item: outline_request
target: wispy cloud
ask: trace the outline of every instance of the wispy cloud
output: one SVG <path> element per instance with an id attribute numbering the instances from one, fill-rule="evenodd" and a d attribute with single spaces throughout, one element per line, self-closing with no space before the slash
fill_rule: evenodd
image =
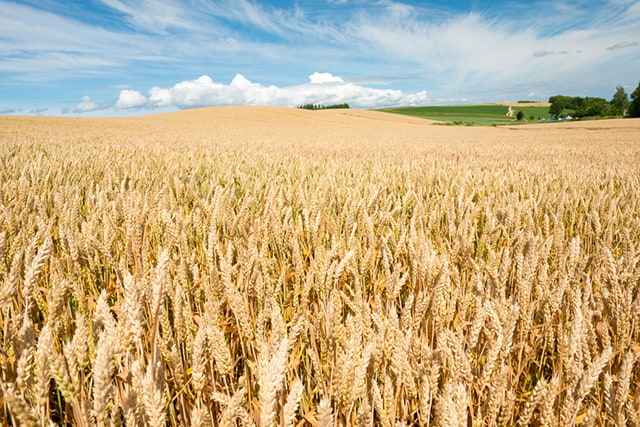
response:
<path id="1" fill-rule="evenodd" d="M 71 78 L 93 76 L 97 74 L 113 74 L 115 70 L 122 69 L 136 61 L 151 61 L 161 59 L 166 59 L 166 55 L 153 48 L 156 42 L 147 36 L 136 34 L 118 33 L 65 17 L 51 12 L 39 10 L 28 6 L 0 1 L 0 6 L 3 11 L 0 15 L 0 26 L 3 30 L 3 35 L 0 39 L 0 50 L 2 57 L 0 64 L 0 73 L 7 73 L 13 80 L 46 82 L 63 80 Z"/>
<path id="2" fill-rule="evenodd" d="M 156 33 L 163 33 L 170 29 L 179 29 L 192 30 L 195 26 L 190 15 L 189 8 L 172 1 L 160 0 L 136 0 L 132 1 L 110 0 L 99 0 L 106 6 L 124 15 L 129 24 L 135 28 Z"/>
<path id="3" fill-rule="evenodd" d="M 639 45 L 637 41 L 627 41 L 625 42 L 620 42 L 608 47 L 607 46 L 607 50 L 615 50 L 629 48 L 634 47 L 638 47 Z"/>
<path id="4" fill-rule="evenodd" d="M 529 3 L 513 7 L 510 14 L 465 13 L 442 16 L 440 20 L 424 19 L 420 7 L 414 7 L 411 12 L 400 15 L 393 9 L 386 13 L 362 14 L 356 27 L 356 39 L 365 40 L 376 50 L 383 52 L 385 58 L 391 57 L 414 64 L 430 77 L 431 93 L 437 96 L 451 94 L 474 97 L 493 93 L 514 96 L 523 83 L 530 82 L 530 87 L 522 96 L 531 91 L 553 94 L 556 90 L 573 91 L 591 90 L 591 94 L 629 79 L 623 71 L 611 66 L 614 57 L 607 56 L 607 47 L 626 37 L 637 36 L 638 18 L 632 10 L 640 4 L 597 7 L 597 13 L 593 10 L 596 6 L 591 4 L 556 2 L 540 2 L 533 5 Z M 640 72 L 640 55 L 624 59 Z M 604 75 L 610 80 L 605 82 Z"/>
<path id="5" fill-rule="evenodd" d="M 565 50 L 561 51 L 552 51 L 541 50 L 533 52 L 532 56 L 535 57 L 543 57 L 551 55 L 566 55 L 569 53 Z"/>

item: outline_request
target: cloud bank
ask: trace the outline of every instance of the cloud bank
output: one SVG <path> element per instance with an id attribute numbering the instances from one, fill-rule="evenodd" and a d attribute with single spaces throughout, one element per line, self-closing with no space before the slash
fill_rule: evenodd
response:
<path id="1" fill-rule="evenodd" d="M 119 110 L 148 109 L 171 107 L 182 109 L 222 105 L 265 105 L 290 107 L 310 103 L 319 103 L 325 105 L 347 103 L 356 108 L 366 108 L 399 105 L 418 105 L 427 103 L 429 99 L 426 91 L 414 93 L 405 93 L 400 90 L 374 88 L 346 82 L 341 78 L 328 73 L 315 72 L 308 77 L 308 83 L 287 87 L 267 86 L 252 82 L 241 74 L 236 74 L 229 84 L 217 82 L 207 75 L 203 75 L 196 79 L 179 82 L 170 88 L 152 87 L 146 96 L 137 90 L 121 90 L 114 107 Z M 76 110 L 90 111 L 90 98 L 86 97 L 76 106 Z"/>

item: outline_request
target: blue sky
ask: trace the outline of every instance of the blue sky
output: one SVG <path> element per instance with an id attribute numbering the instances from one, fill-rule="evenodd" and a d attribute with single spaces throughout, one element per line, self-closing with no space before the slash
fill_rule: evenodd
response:
<path id="1" fill-rule="evenodd" d="M 631 93 L 640 80 L 640 1 L 620 0 L 488 1 L 478 0 L 454 2 L 370 0 L 86 0 L 0 0 L 0 114 L 134 115 L 202 106 L 247 104 L 291 106 L 309 102 L 329 104 L 347 102 L 358 109 L 385 106 L 529 100 L 544 100 L 555 94 L 611 98 L 618 84 Z"/>

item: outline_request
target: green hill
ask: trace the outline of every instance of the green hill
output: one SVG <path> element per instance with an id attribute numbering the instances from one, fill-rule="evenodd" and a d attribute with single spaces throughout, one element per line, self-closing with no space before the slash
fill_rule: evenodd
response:
<path id="1" fill-rule="evenodd" d="M 522 111 L 524 116 L 523 122 L 536 122 L 540 119 L 548 120 L 550 116 L 548 112 L 548 107 L 540 106 L 535 106 L 524 104 L 513 106 L 513 117 L 507 116 L 508 106 L 496 104 L 462 105 L 426 106 L 412 107 L 401 107 L 381 109 L 379 111 L 401 114 L 433 120 L 441 121 L 445 124 L 474 125 L 499 125 L 512 124 L 517 121 L 515 117 L 518 111 Z"/>

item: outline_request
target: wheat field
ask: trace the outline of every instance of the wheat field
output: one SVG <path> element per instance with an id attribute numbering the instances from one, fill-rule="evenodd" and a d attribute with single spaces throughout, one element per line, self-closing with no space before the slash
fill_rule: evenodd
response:
<path id="1" fill-rule="evenodd" d="M 633 119 L 495 128 L 435 126 L 428 121 L 375 112 L 344 110 L 312 111 L 258 107 L 222 107 L 134 118 L 69 119 L 0 116 L 0 425 L 288 426 L 419 425 L 445 426 L 576 425 L 640 426 L 640 121 Z"/>

